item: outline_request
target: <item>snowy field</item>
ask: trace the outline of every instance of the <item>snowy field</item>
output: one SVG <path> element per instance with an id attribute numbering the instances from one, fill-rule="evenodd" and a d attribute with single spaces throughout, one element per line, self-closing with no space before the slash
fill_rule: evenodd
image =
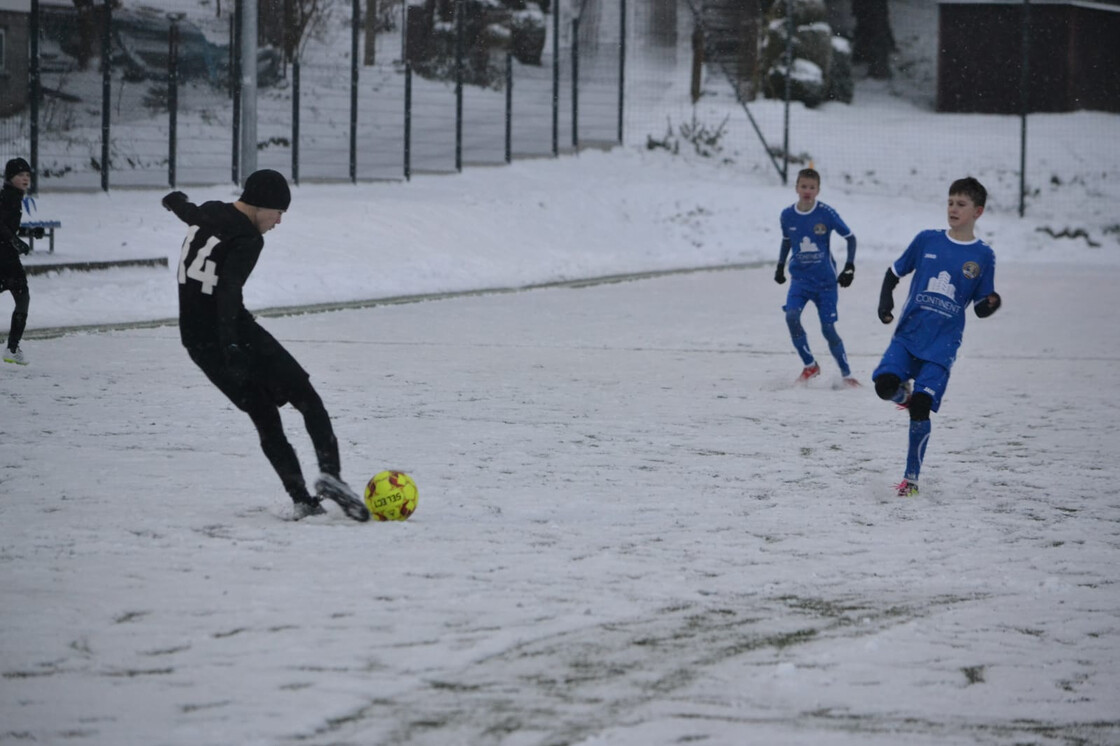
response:
<path id="1" fill-rule="evenodd" d="M 907 417 L 864 389 L 833 390 L 838 375 L 811 308 L 803 319 L 824 374 L 805 388 L 790 384 L 801 368 L 780 311 L 788 288 L 771 280 L 780 242 L 778 213 L 797 197 L 763 162 L 742 111 L 716 90 L 695 109 L 701 122 L 730 124 L 718 158 L 646 150 L 642 131 L 615 150 L 395 183 L 301 184 L 246 288 L 246 303 L 308 369 L 336 424 L 346 478 L 357 487 L 384 467 L 408 470 L 420 484 L 420 509 L 408 523 L 357 525 L 336 512 L 298 523 L 249 423 L 195 369 L 177 341 L 175 269 L 185 228 L 158 205 L 164 190 L 116 189 L 107 194 L 43 191 L 35 218 L 63 220 L 54 255 L 37 250 L 27 265 L 162 257 L 170 266 L 82 273 L 58 268 L 32 276 L 26 367 L 0 366 L 0 744 L 420 746 L 900 746 L 1114 746 L 1120 742 L 1120 437 L 1118 433 L 1120 230 L 1120 116 L 1090 112 L 1032 116 L 1028 216 L 1018 218 L 1018 118 L 931 114 L 891 87 L 861 80 L 856 105 L 798 112 L 791 150 L 810 154 L 823 175 L 821 200 L 834 206 L 859 238 L 855 284 L 841 293 L 839 326 L 856 376 L 866 383 L 891 335 L 874 315 L 882 274 L 920 229 L 943 227 L 949 181 L 973 174 L 992 192 L 976 232 L 996 249 L 1001 311 L 969 323 L 942 411 L 936 415 L 918 500 L 893 497 L 905 461 Z M 311 448 L 295 412 L 284 410 L 289 435 L 310 471 Z M 665 115 L 681 123 L 692 111 L 668 100 L 687 89 L 686 75 L 666 88 Z M 754 110 L 767 132 L 780 132 L 780 106 L 760 101 Z M 187 189 L 196 201 L 237 197 L 229 185 Z M 0 335 L 13 306 L 0 294 Z"/>
<path id="2" fill-rule="evenodd" d="M 171 327 L 77 334 L 32 343 L 33 365 L 3 370 L 3 450 L 0 459 L 0 617 L 0 743 L 179 744 L 805 744 L 1114 744 L 1120 741 L 1120 598 L 1115 575 L 1120 544 L 1115 387 L 1120 341 L 1111 300 L 1120 270 L 1020 263 L 999 269 L 1005 308 L 989 320 L 971 318 L 945 406 L 936 419 L 919 500 L 892 497 L 905 455 L 906 418 L 869 389 L 833 390 L 834 364 L 806 389 L 789 385 L 800 365 L 788 341 L 770 266 L 268 319 L 264 322 L 309 367 L 336 422 L 346 476 L 357 483 L 388 465 L 412 472 L 421 487 L 420 511 L 406 524 L 354 524 L 336 512 L 295 524 L 250 426 L 189 364 Z M 868 271 L 842 296 L 841 325 L 857 376 L 867 377 L 890 334 L 874 317 L 879 271 Z M 311 450 L 296 418 L 285 418 L 299 451 Z"/>

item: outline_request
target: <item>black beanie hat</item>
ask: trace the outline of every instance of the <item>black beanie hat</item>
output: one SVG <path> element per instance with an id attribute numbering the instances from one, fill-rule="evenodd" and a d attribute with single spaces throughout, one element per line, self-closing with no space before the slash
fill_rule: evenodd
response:
<path id="1" fill-rule="evenodd" d="M 246 181 L 240 201 L 249 205 L 266 209 L 287 210 L 291 200 L 291 193 L 285 177 L 277 171 L 269 169 L 262 169 L 251 174 Z"/>
<path id="2" fill-rule="evenodd" d="M 28 162 L 22 158 L 18 157 L 8 161 L 5 166 L 4 175 L 4 180 L 9 181 L 15 176 L 25 172 L 30 173 L 32 170 Z"/>

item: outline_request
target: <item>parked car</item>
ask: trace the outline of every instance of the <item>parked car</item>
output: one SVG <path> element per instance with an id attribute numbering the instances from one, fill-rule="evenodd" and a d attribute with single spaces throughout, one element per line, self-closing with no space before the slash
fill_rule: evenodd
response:
<path id="1" fill-rule="evenodd" d="M 135 9 L 117 9 L 112 12 L 111 29 L 112 59 L 114 66 L 122 70 L 127 80 L 166 80 L 169 71 L 170 33 L 172 21 L 169 13 L 146 7 Z M 231 58 L 229 45 L 211 43 L 198 27 L 186 19 L 178 19 L 177 24 L 179 33 L 178 72 L 180 80 L 202 80 L 214 86 L 224 86 L 228 83 Z M 60 6 L 43 6 L 42 11 L 43 35 L 56 43 L 60 51 L 78 62 L 83 58 L 82 46 L 93 36 L 95 50 L 100 46 L 103 13 L 97 12 L 93 19 L 95 33 L 91 33 L 88 25 L 83 28 L 77 9 Z M 283 60 L 279 51 L 270 46 L 258 49 L 258 85 L 266 87 L 274 84 L 283 77 Z M 53 60 L 52 66 L 57 67 L 60 60 Z"/>

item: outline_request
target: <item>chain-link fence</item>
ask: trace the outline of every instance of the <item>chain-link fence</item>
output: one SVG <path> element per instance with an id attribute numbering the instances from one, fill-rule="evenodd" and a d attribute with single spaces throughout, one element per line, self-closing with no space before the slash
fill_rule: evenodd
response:
<path id="1" fill-rule="evenodd" d="M 398 0 L 378 38 L 374 61 L 354 60 L 358 37 L 365 32 L 360 4 L 328 2 L 328 18 L 288 61 L 274 48 L 260 47 L 257 62 L 257 165 L 289 172 L 298 180 L 361 180 L 406 178 L 412 173 L 456 171 L 469 164 L 499 164 L 516 157 L 555 155 L 583 146 L 619 142 L 624 43 L 617 36 L 621 20 L 601 25 L 600 13 L 624 14 L 626 2 L 562 4 L 555 14 L 527 13 L 518 22 L 530 29 L 539 45 L 518 58 L 500 38 L 494 43 L 460 34 L 452 50 L 439 49 L 440 40 L 457 39 L 455 30 L 441 36 L 432 55 L 404 54 L 404 4 Z M 39 32 L 28 108 L 2 121 L 0 153 L 33 153 L 37 189 L 209 184 L 239 179 L 238 43 L 230 3 L 222 14 L 200 0 L 166 0 L 160 10 L 116 8 L 108 1 L 94 9 L 85 38 L 79 38 L 77 10 L 41 5 L 30 22 Z M 452 0 L 450 25 L 487 5 L 476 0 Z M 411 22 L 447 26 L 446 20 L 416 18 Z"/>
<path id="2" fill-rule="evenodd" d="M 380 0 L 374 58 L 360 52 L 367 30 L 368 0 L 325 0 L 323 16 L 291 53 L 263 44 L 257 52 L 256 164 L 291 174 L 294 180 L 333 181 L 399 179 L 534 156 L 552 156 L 621 142 L 655 148 L 683 139 L 740 169 L 782 182 L 810 160 L 835 184 L 865 192 L 939 200 L 946 184 L 970 167 L 999 175 L 989 187 L 1004 210 L 1045 206 L 1051 212 L 1117 178 L 1070 156 L 1069 142 L 1090 139 L 1112 148 L 1120 132 L 1120 116 L 1096 111 L 1007 114 L 938 112 L 939 31 L 948 1 L 891 0 L 890 9 L 895 39 L 893 79 L 862 82 L 850 104 L 827 100 L 808 104 L 767 96 L 763 51 L 783 7 L 820 5 L 829 9 L 831 44 L 840 48 L 853 29 L 833 11 L 847 3 L 735 0 L 543 0 L 495 23 L 480 23 L 477 15 L 499 4 L 467 0 Z M 163 0 L 160 8 L 97 0 L 80 12 L 69 6 L 35 4 L 30 23 L 34 72 L 26 107 L 0 120 L 0 156 L 33 155 L 38 190 L 208 184 L 239 181 L 238 45 L 234 1 Z M 931 142 L 926 129 L 907 126 L 918 118 L 937 118 L 940 136 Z M 934 164 L 913 155 L 934 149 L 946 154 Z M 794 59 L 781 70 L 788 82 L 800 68 Z"/>

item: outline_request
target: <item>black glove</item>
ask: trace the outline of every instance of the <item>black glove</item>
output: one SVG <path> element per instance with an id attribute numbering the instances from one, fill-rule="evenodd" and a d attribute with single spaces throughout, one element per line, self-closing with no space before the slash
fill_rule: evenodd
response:
<path id="1" fill-rule="evenodd" d="M 1001 296 L 994 292 L 974 305 L 974 311 L 977 317 L 981 318 L 985 318 L 993 314 L 1001 305 Z"/>
<path id="2" fill-rule="evenodd" d="M 162 205 L 168 210 L 173 211 L 177 208 L 187 203 L 188 199 L 187 195 L 180 191 L 175 191 L 166 195 L 162 200 Z"/>
<path id="3" fill-rule="evenodd" d="M 226 367 L 229 374 L 235 381 L 242 382 L 249 378 L 250 364 L 250 357 L 243 347 L 237 344 L 231 344 L 226 347 L 224 354 Z"/>
<path id="4" fill-rule="evenodd" d="M 10 242 L 13 248 L 22 255 L 26 255 L 30 253 L 31 249 L 29 245 L 21 239 L 19 237 L 13 236 Z"/>
<path id="5" fill-rule="evenodd" d="M 882 285 L 878 311 L 878 317 L 883 324 L 890 324 L 894 319 L 892 312 L 894 307 L 893 294 L 893 290 L 898 284 L 900 280 L 891 269 L 887 269 Z"/>
<path id="6" fill-rule="evenodd" d="M 846 288 L 850 286 L 854 278 L 854 272 L 855 268 L 853 263 L 847 262 L 843 270 L 839 275 L 837 280 L 840 287 Z"/>
<path id="7" fill-rule="evenodd" d="M 778 263 L 774 277 L 775 282 L 779 284 L 784 284 L 786 281 L 785 271 L 785 267 L 784 263 Z"/>

